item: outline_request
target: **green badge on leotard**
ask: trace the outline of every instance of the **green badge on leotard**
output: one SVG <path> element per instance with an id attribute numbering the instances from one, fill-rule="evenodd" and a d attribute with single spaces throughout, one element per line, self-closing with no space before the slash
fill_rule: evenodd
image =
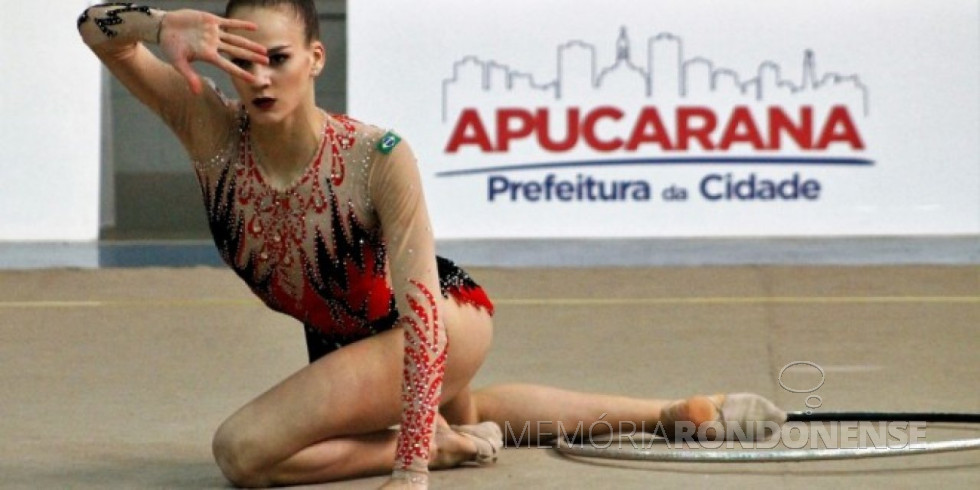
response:
<path id="1" fill-rule="evenodd" d="M 380 140 L 377 145 L 377 149 L 384 154 L 390 154 L 397 145 L 401 140 L 401 137 L 389 130 Z"/>

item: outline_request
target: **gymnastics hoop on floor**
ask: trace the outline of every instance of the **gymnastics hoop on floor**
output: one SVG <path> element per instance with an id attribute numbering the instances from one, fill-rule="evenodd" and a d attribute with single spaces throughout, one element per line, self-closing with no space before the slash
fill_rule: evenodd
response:
<path id="1" fill-rule="evenodd" d="M 796 449 L 782 450 L 767 450 L 657 449 L 642 449 L 622 446 L 625 441 L 622 436 L 603 441 L 604 447 L 571 444 L 562 438 L 558 439 L 555 449 L 562 455 L 593 458 L 642 461 L 669 462 L 733 463 L 754 462 L 780 462 L 855 459 L 904 456 L 980 449 L 980 438 L 930 442 L 925 442 L 915 446 L 895 447 Z M 859 422 L 905 421 L 944 423 L 980 423 L 980 414 L 966 413 L 892 412 L 834 412 L 816 413 L 792 412 L 787 414 L 787 422 L 821 422 L 836 421 Z M 629 442 L 634 443 L 631 433 Z"/>
<path id="2" fill-rule="evenodd" d="M 903 421 L 942 423 L 980 423 L 980 413 L 927 412 L 824 412 L 816 413 L 796 412 L 787 412 L 787 422 L 822 422 L 833 421 L 866 422 Z"/>
<path id="3" fill-rule="evenodd" d="M 564 455 L 607 459 L 670 462 L 712 462 L 731 463 L 754 462 L 781 462 L 823 460 L 856 459 L 879 457 L 888 457 L 970 450 L 980 449 L 980 438 L 973 439 L 922 443 L 913 447 L 889 448 L 854 448 L 770 450 L 747 450 L 735 451 L 690 449 L 676 450 L 620 449 L 571 445 L 562 439 L 558 440 L 556 450 Z"/>

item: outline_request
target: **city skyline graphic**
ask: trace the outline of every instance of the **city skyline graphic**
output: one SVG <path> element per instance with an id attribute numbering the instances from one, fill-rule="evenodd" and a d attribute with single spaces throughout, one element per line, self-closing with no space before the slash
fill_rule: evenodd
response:
<path id="1" fill-rule="evenodd" d="M 473 90 L 478 89 L 490 96 L 529 94 L 537 98 L 546 97 L 556 101 L 579 101 L 612 96 L 625 96 L 655 102 L 678 102 L 716 95 L 725 95 L 750 102 L 763 102 L 808 94 L 829 93 L 843 100 L 855 98 L 864 117 L 869 115 L 869 89 L 857 74 L 846 74 L 830 71 L 820 74 L 817 69 L 816 55 L 812 49 L 804 50 L 799 76 L 795 80 L 784 76 L 784 70 L 777 62 L 762 60 L 753 76 L 745 76 L 731 69 L 716 65 L 714 61 L 701 56 L 685 58 L 685 44 L 682 37 L 669 33 L 660 33 L 646 38 L 645 66 L 634 62 L 631 43 L 626 27 L 622 26 L 615 44 L 616 59 L 614 63 L 600 68 L 598 64 L 599 50 L 596 45 L 580 40 L 567 41 L 556 48 L 556 79 L 538 83 L 533 73 L 516 69 L 507 64 L 473 55 L 466 56 L 453 63 L 452 76 L 442 80 L 442 121 L 448 122 L 453 89 Z"/>

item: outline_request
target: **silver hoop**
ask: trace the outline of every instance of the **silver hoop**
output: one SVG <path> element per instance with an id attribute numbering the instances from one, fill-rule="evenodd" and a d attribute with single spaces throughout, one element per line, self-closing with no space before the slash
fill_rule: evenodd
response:
<path id="1" fill-rule="evenodd" d="M 908 447 L 795 449 L 787 450 L 729 450 L 675 449 L 662 449 L 658 450 L 629 447 L 614 447 L 615 443 L 602 447 L 570 444 L 560 437 L 555 449 L 563 455 L 593 458 L 644 461 L 669 462 L 708 462 L 731 463 L 754 462 L 777 462 L 851 459 L 904 456 L 980 449 L 980 438 L 958 440 L 927 442 Z"/>

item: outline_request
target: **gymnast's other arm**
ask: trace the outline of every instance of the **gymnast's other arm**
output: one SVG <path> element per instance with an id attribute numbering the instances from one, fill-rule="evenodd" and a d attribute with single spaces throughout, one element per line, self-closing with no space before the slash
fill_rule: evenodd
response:
<path id="1" fill-rule="evenodd" d="M 402 391 L 402 415 L 392 478 L 384 488 L 423 488 L 427 486 L 430 449 L 433 443 L 437 412 L 439 408 L 448 350 L 448 339 L 445 327 L 433 236 L 421 185 L 421 179 L 414 155 L 408 145 L 395 139 L 396 148 L 387 147 L 379 153 L 391 152 L 376 159 L 370 170 L 368 189 L 386 242 L 392 287 L 400 314 L 399 325 L 403 330 L 404 342 Z"/>
<path id="2" fill-rule="evenodd" d="M 206 87 L 189 63 L 196 61 L 208 62 L 235 76 L 251 82 L 255 77 L 221 55 L 268 64 L 265 48 L 240 36 L 227 33 L 227 29 L 255 30 L 256 26 L 248 22 L 226 19 L 204 12 L 189 10 L 166 12 L 148 7 L 122 3 L 108 3 L 87 8 L 80 16 L 77 23 L 82 39 L 126 88 L 155 113 L 174 131 L 194 157 L 207 157 L 221 144 L 235 121 L 225 102 L 210 87 Z M 156 57 L 143 43 L 159 43 L 166 62 Z"/>

